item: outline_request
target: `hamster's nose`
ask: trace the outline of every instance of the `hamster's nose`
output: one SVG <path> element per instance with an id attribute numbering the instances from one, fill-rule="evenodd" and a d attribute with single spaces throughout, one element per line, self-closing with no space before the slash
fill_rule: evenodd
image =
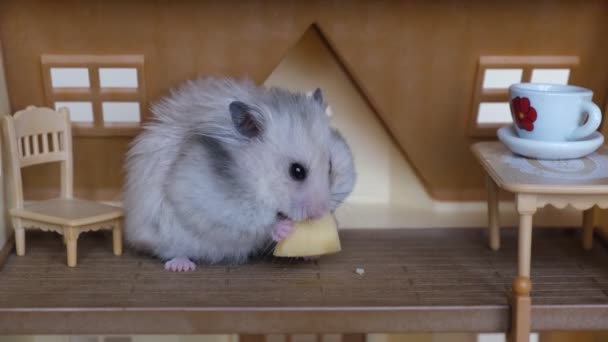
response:
<path id="1" fill-rule="evenodd" d="M 308 213 L 310 218 L 315 220 L 321 218 L 325 215 L 328 210 L 326 206 L 322 205 L 317 205 L 310 208 Z"/>

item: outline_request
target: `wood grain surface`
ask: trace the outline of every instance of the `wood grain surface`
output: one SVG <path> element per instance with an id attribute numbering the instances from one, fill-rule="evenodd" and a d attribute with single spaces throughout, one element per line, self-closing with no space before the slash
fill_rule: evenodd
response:
<path id="1" fill-rule="evenodd" d="M 341 232 L 343 251 L 315 262 L 263 258 L 241 266 L 200 266 L 194 273 L 169 273 L 163 270 L 161 261 L 126 250 L 122 257 L 113 256 L 108 234 L 99 232 L 83 234 L 79 240 L 79 266 L 73 269 L 66 267 L 64 251 L 60 236 L 50 233 L 28 233 L 28 252 L 23 258 L 12 255 L 0 273 L 0 333 L 300 333 L 304 332 L 339 333 L 429 331 L 506 331 L 509 324 L 508 294 L 516 271 L 516 235 L 514 229 L 503 229 L 503 247 L 495 253 L 487 247 L 485 231 L 474 229 L 405 229 L 401 230 L 346 230 Z M 583 252 L 577 230 L 539 229 L 535 231 L 532 261 L 532 276 L 533 327 L 535 331 L 554 329 L 608 329 L 608 251 L 602 243 L 597 243 L 591 252 Z M 356 274 L 355 268 L 364 268 L 364 275 Z"/>

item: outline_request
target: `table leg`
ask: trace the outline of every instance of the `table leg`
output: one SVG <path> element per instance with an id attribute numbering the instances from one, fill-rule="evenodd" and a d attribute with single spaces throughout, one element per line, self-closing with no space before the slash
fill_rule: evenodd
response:
<path id="1" fill-rule="evenodd" d="M 488 198 L 488 213 L 489 235 L 489 244 L 491 249 L 495 251 L 500 248 L 500 228 L 499 224 L 498 203 L 498 186 L 491 177 L 487 174 L 486 179 Z"/>
<path id="2" fill-rule="evenodd" d="M 122 224 L 121 220 L 117 220 L 113 228 L 113 249 L 114 255 L 121 255 L 123 247 L 122 242 Z"/>
<path id="3" fill-rule="evenodd" d="M 518 277 L 530 277 L 531 259 L 532 228 L 532 214 L 526 213 L 524 214 L 520 214 L 519 228 L 518 245 Z"/>
<path id="4" fill-rule="evenodd" d="M 593 207 L 583 212 L 583 228 L 582 245 L 585 250 L 591 250 L 593 243 L 594 219 L 594 209 Z"/>
<path id="5" fill-rule="evenodd" d="M 531 301 L 530 294 L 531 286 L 530 275 L 531 261 L 532 231 L 533 215 L 536 210 L 536 196 L 525 194 L 517 194 L 517 210 L 520 216 L 518 239 L 518 277 L 513 281 L 512 300 L 512 325 L 511 329 L 510 340 L 514 342 L 528 342 L 529 340 L 531 325 Z"/>
<path id="6" fill-rule="evenodd" d="M 531 299 L 529 295 L 531 288 L 531 283 L 529 277 L 518 277 L 512 282 L 514 299 L 512 303 L 512 326 L 508 338 L 509 342 L 529 342 L 531 326 Z"/>

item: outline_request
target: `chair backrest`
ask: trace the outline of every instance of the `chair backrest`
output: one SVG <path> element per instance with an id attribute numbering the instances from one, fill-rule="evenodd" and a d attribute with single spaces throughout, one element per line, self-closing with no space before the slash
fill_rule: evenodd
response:
<path id="1" fill-rule="evenodd" d="M 23 191 L 21 173 L 21 169 L 28 166 L 53 162 L 60 162 L 61 174 L 61 198 L 72 198 L 73 167 L 72 160 L 72 136 L 69 109 L 61 108 L 57 111 L 47 108 L 30 106 L 25 109 L 17 112 L 12 116 L 4 116 L 4 130 L 5 140 L 8 145 L 8 151 L 11 175 L 14 207 L 23 208 Z"/>

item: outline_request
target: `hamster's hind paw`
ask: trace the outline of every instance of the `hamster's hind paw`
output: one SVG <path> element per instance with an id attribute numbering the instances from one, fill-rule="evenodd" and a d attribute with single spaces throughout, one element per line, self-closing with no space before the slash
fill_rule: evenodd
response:
<path id="1" fill-rule="evenodd" d="M 276 223 L 273 229 L 272 233 L 272 237 L 275 242 L 277 242 L 282 240 L 287 237 L 292 233 L 293 229 L 293 225 L 292 221 L 288 220 L 280 220 L 280 221 Z"/>
<path id="2" fill-rule="evenodd" d="M 185 257 L 177 257 L 165 262 L 164 266 L 165 270 L 167 270 L 175 272 L 183 272 L 194 271 L 196 268 L 196 264 L 192 262 L 192 261 Z"/>

